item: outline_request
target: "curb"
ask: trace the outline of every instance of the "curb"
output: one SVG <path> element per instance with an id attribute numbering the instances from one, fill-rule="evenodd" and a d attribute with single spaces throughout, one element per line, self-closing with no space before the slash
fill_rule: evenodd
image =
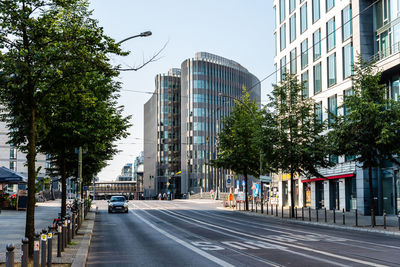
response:
<path id="1" fill-rule="evenodd" d="M 89 211 L 94 214 L 94 215 L 93 219 L 88 220 L 88 229 L 84 230 L 84 237 L 80 244 L 79 248 L 73 261 L 71 265 L 71 267 L 79 267 L 86 266 L 89 250 L 93 233 L 95 219 L 96 215 L 97 207 L 92 207 L 96 209 L 96 211 Z"/>
<path id="2" fill-rule="evenodd" d="M 275 220 L 293 224 L 311 225 L 320 227 L 324 228 L 328 228 L 340 230 L 345 230 L 362 232 L 366 232 L 379 234 L 394 237 L 399 237 L 400 239 L 400 232 L 396 232 L 380 230 L 372 229 L 359 228 L 348 226 L 342 226 L 330 224 L 321 223 L 313 222 L 290 220 L 290 219 L 271 216 L 268 216 L 256 213 L 242 211 L 238 211 L 233 209 L 229 209 L 222 207 L 218 207 L 217 209 L 234 212 L 245 214 L 249 216 L 259 217 L 270 218 Z"/>

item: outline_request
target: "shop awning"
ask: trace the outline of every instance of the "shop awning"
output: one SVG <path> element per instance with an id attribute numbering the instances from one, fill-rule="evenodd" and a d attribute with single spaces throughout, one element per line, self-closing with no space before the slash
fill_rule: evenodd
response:
<path id="1" fill-rule="evenodd" d="M 27 177 L 21 174 L 11 170 L 3 166 L 4 167 L 0 167 L 0 183 L 11 183 L 9 184 L 16 183 L 27 183 Z"/>
<path id="2" fill-rule="evenodd" d="M 327 180 L 337 179 L 346 178 L 351 178 L 355 176 L 354 172 L 349 174 L 345 174 L 339 175 L 329 176 L 325 178 L 314 178 L 305 180 L 301 180 L 302 183 L 311 182 Z"/>

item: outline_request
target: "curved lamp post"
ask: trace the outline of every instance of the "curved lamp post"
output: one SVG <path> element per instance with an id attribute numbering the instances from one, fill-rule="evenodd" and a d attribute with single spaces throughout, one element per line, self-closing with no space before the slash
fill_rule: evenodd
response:
<path id="1" fill-rule="evenodd" d="M 140 34 L 129 37 L 122 40 L 116 43 L 116 44 L 120 44 L 131 39 L 139 37 L 147 37 L 152 35 L 152 32 L 150 31 L 146 31 L 141 33 Z"/>

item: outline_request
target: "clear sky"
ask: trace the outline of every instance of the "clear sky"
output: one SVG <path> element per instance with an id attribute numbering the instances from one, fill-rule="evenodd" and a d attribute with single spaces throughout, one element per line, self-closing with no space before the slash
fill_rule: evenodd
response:
<path id="1" fill-rule="evenodd" d="M 149 30 L 154 34 L 150 37 L 138 38 L 123 43 L 123 48 L 131 51 L 131 55 L 127 57 L 114 57 L 112 62 L 125 66 L 137 66 L 156 52 L 167 42 L 168 43 L 159 60 L 148 65 L 136 72 L 129 72 L 121 73 L 122 90 L 120 95 L 119 103 L 125 106 L 125 115 L 132 115 L 130 133 L 129 137 L 118 142 L 118 149 L 122 151 L 114 157 L 99 175 L 100 180 L 115 180 L 125 163 L 133 163 L 135 159 L 143 149 L 143 105 L 150 98 L 150 94 L 129 92 L 123 90 L 130 90 L 150 92 L 154 91 L 154 79 L 157 74 L 166 73 L 170 68 L 179 67 L 185 59 L 193 57 L 195 53 L 201 51 L 213 53 L 238 62 L 261 80 L 273 72 L 273 59 L 274 55 L 273 36 L 273 19 L 272 0 L 161 0 L 91 0 L 90 8 L 94 11 L 93 15 L 104 29 L 106 34 L 118 41 L 130 36 Z M 269 78 L 262 83 L 262 102 L 271 90 L 273 78 Z"/>

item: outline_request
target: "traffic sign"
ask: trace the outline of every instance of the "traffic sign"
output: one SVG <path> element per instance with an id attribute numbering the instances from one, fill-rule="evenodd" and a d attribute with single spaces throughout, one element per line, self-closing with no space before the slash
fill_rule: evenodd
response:
<path id="1" fill-rule="evenodd" d="M 256 188 L 255 184 L 253 183 L 252 187 L 250 188 L 253 190 L 257 189 Z"/>
<path id="2" fill-rule="evenodd" d="M 233 176 L 231 175 L 227 175 L 226 178 L 227 176 L 226 181 L 226 186 L 227 188 L 231 188 L 233 184 Z"/>

